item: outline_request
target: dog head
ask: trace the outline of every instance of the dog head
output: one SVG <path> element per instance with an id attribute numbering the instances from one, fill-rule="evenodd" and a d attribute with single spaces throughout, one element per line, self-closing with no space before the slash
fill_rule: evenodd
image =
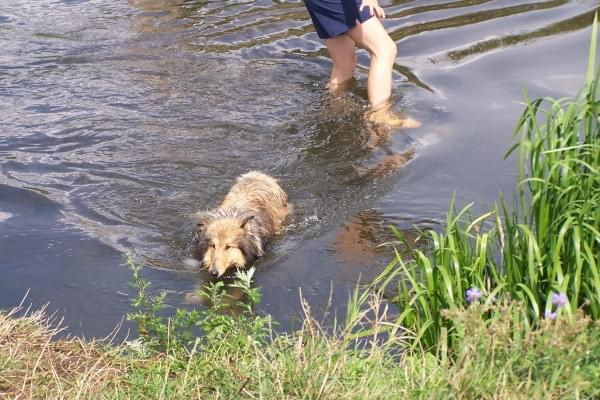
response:
<path id="1" fill-rule="evenodd" d="M 241 218 L 232 217 L 216 218 L 206 217 L 205 215 L 198 224 L 198 244 L 199 256 L 202 261 L 202 265 L 215 277 L 220 277 L 232 268 L 243 268 L 257 257 L 257 249 L 252 237 L 248 232 L 248 222 L 255 218 L 252 216 L 248 216 Z"/>

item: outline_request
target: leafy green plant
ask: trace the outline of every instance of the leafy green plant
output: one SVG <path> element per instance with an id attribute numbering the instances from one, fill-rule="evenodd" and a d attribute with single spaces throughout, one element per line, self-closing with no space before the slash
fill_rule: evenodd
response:
<path id="1" fill-rule="evenodd" d="M 257 316 L 254 309 L 260 302 L 261 298 L 260 290 L 252 286 L 252 277 L 256 269 L 252 268 L 246 271 L 236 271 L 236 280 L 228 286 L 240 289 L 243 294 L 243 299 L 234 301 L 234 305 L 237 309 L 235 313 L 228 312 L 232 305 L 227 299 L 228 295 L 224 289 L 226 285 L 221 281 L 209 285 L 203 290 L 199 291 L 200 295 L 209 301 L 210 307 L 205 310 L 201 311 L 201 317 L 196 324 L 201 327 L 207 341 L 216 340 L 222 342 L 224 346 L 245 346 L 248 337 L 252 337 L 253 341 L 265 342 L 272 323 L 270 316 Z"/>
<path id="2" fill-rule="evenodd" d="M 267 328 L 271 326 L 270 317 L 262 317 L 255 315 L 254 308 L 260 301 L 260 291 L 252 286 L 253 268 L 247 271 L 237 271 L 236 281 L 228 286 L 240 289 L 246 301 L 236 300 L 234 306 L 241 310 L 235 314 L 228 312 L 232 306 L 225 289 L 225 285 L 222 281 L 211 283 L 197 293 L 211 305 L 204 309 L 190 309 L 176 308 L 174 316 L 161 317 L 160 314 L 164 307 L 165 293 L 151 296 L 148 292 L 150 283 L 141 277 L 141 267 L 134 262 L 132 254 L 128 254 L 126 261 L 132 271 L 132 279 L 131 286 L 137 291 L 137 295 L 132 301 L 134 312 L 128 314 L 127 318 L 137 323 L 140 337 L 146 347 L 159 352 L 185 353 L 187 349 L 195 347 L 202 341 L 220 340 L 226 346 L 239 346 L 249 337 L 263 342 L 267 336 Z"/>
<path id="3" fill-rule="evenodd" d="M 138 332 L 142 340 L 149 343 L 151 342 L 151 347 L 162 349 L 167 347 L 169 332 L 169 326 L 165 324 L 158 314 L 164 307 L 165 293 L 152 296 L 148 294 L 150 283 L 141 277 L 141 266 L 137 265 L 134 261 L 132 253 L 128 253 L 126 257 L 126 262 L 132 271 L 132 280 L 129 285 L 137 291 L 137 296 L 133 299 L 131 303 L 136 312 L 127 313 L 127 319 L 136 322 L 138 327 Z"/>

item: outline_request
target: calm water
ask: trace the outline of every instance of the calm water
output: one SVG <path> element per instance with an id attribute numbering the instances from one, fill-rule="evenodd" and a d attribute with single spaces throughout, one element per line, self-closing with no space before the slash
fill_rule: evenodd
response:
<path id="1" fill-rule="evenodd" d="M 422 121 L 422 128 L 394 132 L 376 143 L 364 120 L 368 56 L 360 52 L 356 85 L 347 96 L 332 98 L 325 89 L 330 63 L 300 1 L 249 1 L 0 1 L 0 308 L 16 306 L 29 290 L 25 303 L 38 307 L 46 303 L 64 319 L 72 333 L 98 337 L 108 334 L 128 311 L 132 293 L 123 254 L 132 248 L 156 290 L 167 290 L 169 306 L 190 304 L 189 293 L 209 280 L 207 274 L 189 269 L 182 261 L 191 254 L 192 213 L 217 205 L 237 175 L 256 168 L 279 178 L 297 209 L 286 233 L 257 265 L 256 284 L 264 289 L 261 310 L 285 322 L 298 311 L 299 287 L 316 310 L 325 304 L 332 287 L 334 305 L 344 304 L 354 283 L 374 276 L 390 258 L 390 251 L 375 246 L 390 239 L 387 226 L 392 223 L 408 231 L 414 226 L 439 226 L 454 192 L 460 205 L 473 201 L 481 208 L 491 205 L 500 190 L 509 194 L 517 180 L 515 162 L 503 161 L 520 108 L 522 83 L 532 96 L 573 96 L 583 83 L 592 16 L 599 2 L 591 0 L 518 1 L 514 0 L 387 1 L 385 25 L 399 47 L 394 83 L 394 107 Z M 398 156 L 413 148 L 414 157 L 399 169 Z"/>

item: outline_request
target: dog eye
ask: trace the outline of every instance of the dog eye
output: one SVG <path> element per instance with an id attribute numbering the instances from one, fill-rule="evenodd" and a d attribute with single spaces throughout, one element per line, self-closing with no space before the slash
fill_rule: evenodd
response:
<path id="1" fill-rule="evenodd" d="M 234 247 L 235 246 L 227 245 L 225 247 L 226 250 L 233 249 Z"/>
<path id="2" fill-rule="evenodd" d="M 214 243 L 210 243 L 209 246 L 210 248 L 214 249 L 215 248 L 215 244 Z"/>

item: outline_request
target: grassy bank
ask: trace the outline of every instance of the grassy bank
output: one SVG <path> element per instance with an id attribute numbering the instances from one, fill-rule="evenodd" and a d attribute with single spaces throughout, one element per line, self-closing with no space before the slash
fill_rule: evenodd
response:
<path id="1" fill-rule="evenodd" d="M 238 274 L 234 286 L 246 294 L 233 314 L 221 282 L 208 287 L 202 293 L 210 307 L 191 310 L 178 309 L 172 317 L 159 317 L 165 297 L 148 295 L 148 284 L 130 258 L 137 295 L 129 318 L 138 324 L 140 339 L 118 345 L 78 340 L 52 340 L 58 331 L 39 312 L 28 313 L 18 310 L 0 314 L 0 398 L 97 398 L 304 399 L 493 398 L 504 399 L 600 398 L 600 153 L 598 77 L 594 72 L 595 44 L 592 40 L 588 78 L 580 95 L 572 100 L 527 100 L 516 130 L 516 143 L 508 153 L 518 152 L 520 181 L 513 204 L 500 199 L 495 209 L 479 217 L 468 217 L 468 206 L 456 214 L 451 206 L 444 232 L 424 232 L 422 237 L 427 245 L 396 256 L 370 287 L 354 291 L 345 318 L 324 329 L 315 319 L 305 303 L 302 329 L 291 333 L 274 333 L 270 317 L 256 315 L 253 310 L 260 301 L 260 290 L 252 286 L 252 271 Z M 392 317 L 387 308 L 390 302 L 398 304 L 400 315 Z"/>
<path id="2" fill-rule="evenodd" d="M 542 322 L 535 331 L 523 322 L 524 305 L 511 304 L 490 308 L 480 305 L 447 314 L 462 333 L 452 352 L 407 351 L 402 355 L 393 353 L 413 337 L 399 328 L 394 335 L 378 340 L 370 336 L 358 346 L 352 329 L 339 329 L 336 334 L 325 334 L 310 316 L 306 315 L 302 329 L 294 334 L 277 336 L 266 340 L 235 331 L 196 340 L 189 349 L 171 348 L 158 352 L 139 342 L 110 346 L 96 342 L 50 340 L 54 332 L 38 313 L 19 319 L 2 314 L 0 320 L 0 398 L 112 398 L 116 399 L 199 398 L 327 399 L 506 398 L 590 398 L 600 396 L 600 326 L 580 313 Z M 354 328 L 365 323 L 377 329 L 388 323 L 383 310 L 366 309 L 351 323 Z M 377 308 L 381 299 L 371 298 L 372 305 Z M 374 315 L 379 315 L 377 322 L 370 319 Z"/>

